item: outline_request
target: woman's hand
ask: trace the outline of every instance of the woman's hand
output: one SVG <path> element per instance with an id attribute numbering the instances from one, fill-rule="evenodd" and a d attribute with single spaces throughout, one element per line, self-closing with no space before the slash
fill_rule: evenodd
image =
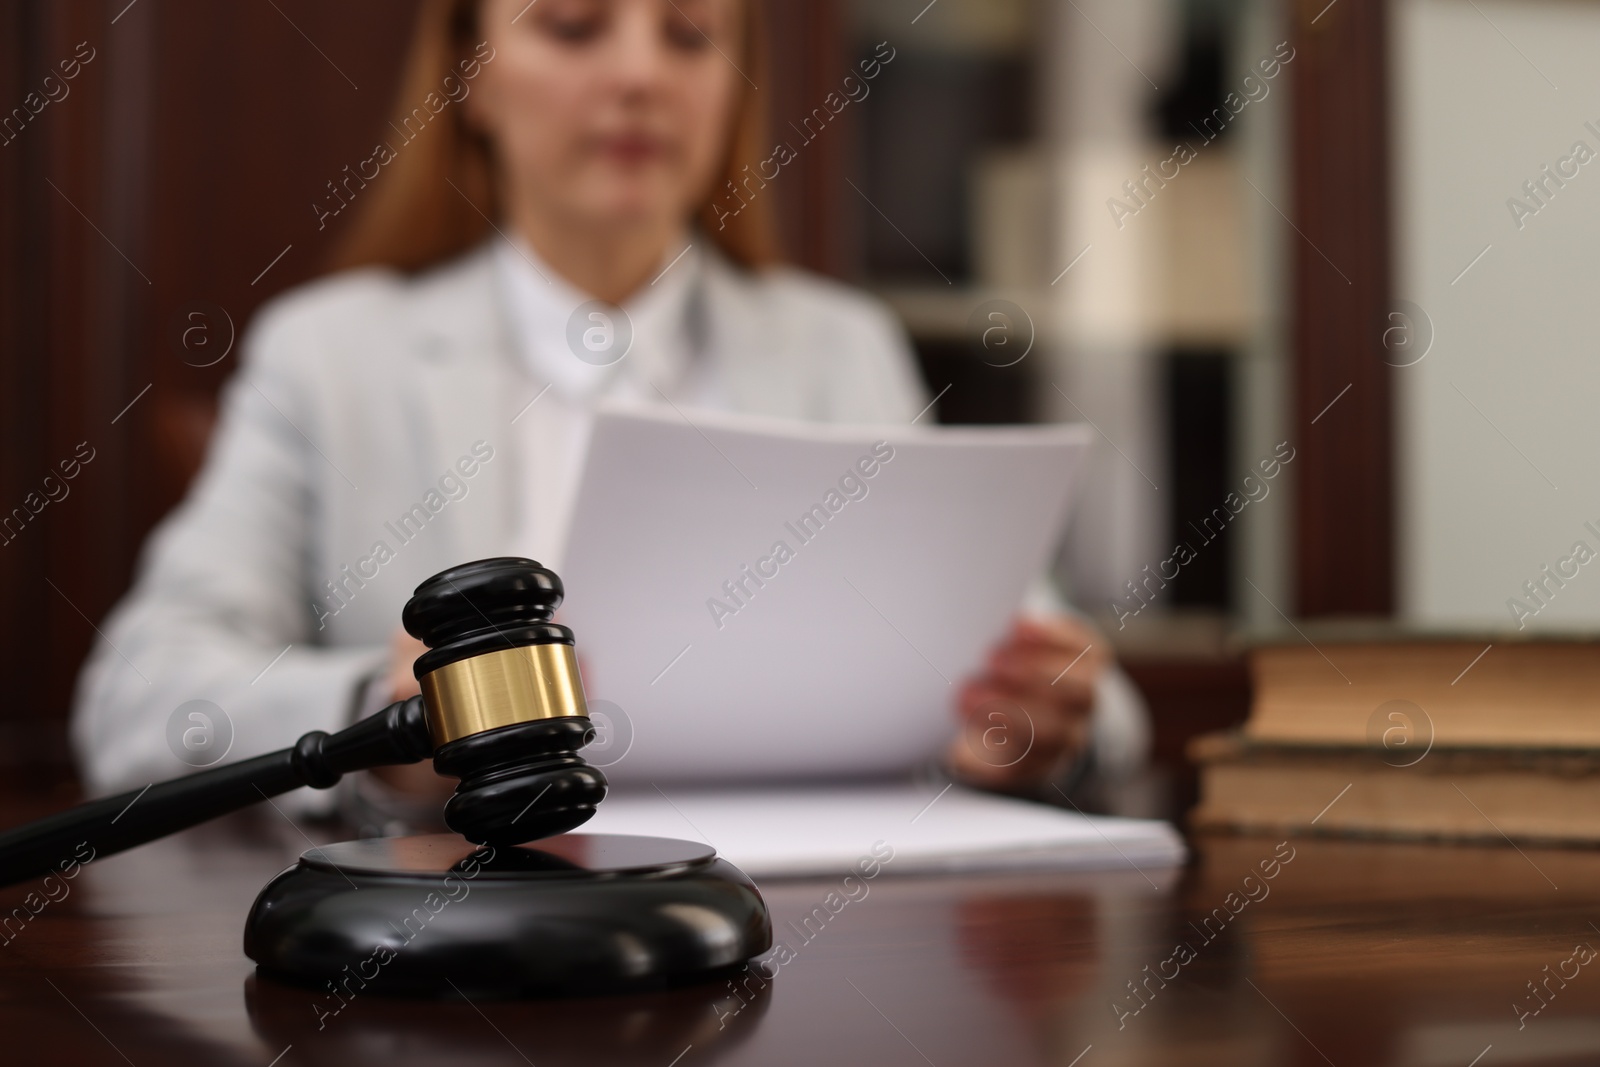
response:
<path id="1" fill-rule="evenodd" d="M 403 629 L 397 629 L 390 640 L 390 665 L 387 678 L 391 702 L 404 700 L 420 694 L 420 686 L 413 672 L 413 662 L 427 651 L 426 646 Z"/>
<path id="2" fill-rule="evenodd" d="M 1086 625 L 1065 615 L 1042 619 L 1020 618 L 990 655 L 982 674 L 963 683 L 956 708 L 963 728 L 948 752 L 948 766 L 957 777 L 977 787 L 1015 789 L 1043 783 L 1083 752 L 1088 739 L 1088 718 L 1094 702 L 1095 682 L 1110 658 L 1103 638 Z"/>
<path id="3" fill-rule="evenodd" d="M 442 777 L 434 772 L 431 759 L 419 763 L 377 768 L 372 772 L 378 779 L 397 791 L 418 797 L 436 799 L 442 804 L 454 791 L 455 779 Z M 413 673 L 413 662 L 427 650 L 423 643 L 401 629 L 395 632 L 390 643 L 390 665 L 386 679 L 390 701 L 399 701 L 420 694 L 420 686 Z"/>

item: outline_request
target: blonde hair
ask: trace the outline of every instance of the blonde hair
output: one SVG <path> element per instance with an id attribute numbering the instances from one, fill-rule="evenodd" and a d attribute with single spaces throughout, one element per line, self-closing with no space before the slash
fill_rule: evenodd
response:
<path id="1" fill-rule="evenodd" d="M 355 205 L 352 223 L 330 259 L 332 269 L 379 265 L 414 272 L 458 256 L 487 238 L 500 207 L 495 180 L 492 142 L 468 124 L 463 107 L 448 106 L 384 165 L 382 175 Z M 737 212 L 719 218 L 712 205 L 717 193 L 742 179 L 741 162 L 760 159 L 765 151 L 766 115 L 750 86 L 742 78 L 719 181 L 709 189 L 695 215 L 710 239 L 736 264 L 754 270 L 779 260 L 775 225 L 768 198 L 756 199 Z M 474 49 L 481 41 L 478 15 L 482 0 L 422 0 L 400 84 L 394 122 L 402 124 L 413 117 L 415 105 L 432 95 L 437 99 L 447 78 L 459 79 L 474 60 Z M 759 0 L 744 0 L 744 71 L 759 85 L 764 80 L 763 27 Z"/>

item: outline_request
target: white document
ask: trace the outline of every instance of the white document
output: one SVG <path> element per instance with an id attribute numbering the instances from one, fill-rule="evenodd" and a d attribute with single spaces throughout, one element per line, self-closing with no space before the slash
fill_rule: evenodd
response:
<path id="1" fill-rule="evenodd" d="M 1028 583 L 1044 573 L 1067 517 L 1069 498 L 1090 437 L 1085 426 L 993 428 L 835 427 L 698 412 L 612 407 L 596 417 L 561 571 L 568 598 L 558 618 L 573 628 L 600 740 L 585 752 L 615 783 L 741 781 L 901 774 L 938 754 L 954 733 L 955 695 L 1008 625 Z"/>
<path id="2" fill-rule="evenodd" d="M 752 877 L 796 877 L 847 874 L 859 858 L 892 851 L 893 858 L 884 868 L 891 873 L 962 872 L 1025 869 L 1151 869 L 1181 865 L 1186 854 L 1180 835 L 1169 825 L 1158 821 L 1092 816 L 954 787 L 945 791 L 908 785 L 770 790 L 654 790 L 620 792 L 609 796 L 583 831 L 702 840 Z"/>

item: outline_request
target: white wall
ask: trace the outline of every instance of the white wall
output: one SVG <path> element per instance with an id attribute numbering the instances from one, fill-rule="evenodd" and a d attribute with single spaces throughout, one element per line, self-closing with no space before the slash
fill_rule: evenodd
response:
<path id="1" fill-rule="evenodd" d="M 1513 619 L 1506 602 L 1581 539 L 1600 552 L 1600 537 L 1583 528 L 1587 520 L 1600 529 L 1600 137 L 1584 125 L 1600 121 L 1600 4 L 1558 0 L 1397 0 L 1394 19 L 1394 164 L 1398 245 L 1396 295 L 1421 305 L 1436 331 L 1432 349 L 1420 363 L 1397 371 L 1401 609 L 1408 620 L 1431 625 L 1508 625 Z M 1598 156 L 1518 230 L 1506 201 L 1581 140 Z M 1555 594 L 1529 626 L 1600 626 L 1600 565 L 1597 559 Z M 1487 245 L 1490 251 L 1455 281 Z"/>

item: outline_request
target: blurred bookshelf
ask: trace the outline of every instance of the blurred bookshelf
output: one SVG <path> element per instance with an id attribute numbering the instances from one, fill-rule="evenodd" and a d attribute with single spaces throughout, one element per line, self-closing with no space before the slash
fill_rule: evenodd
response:
<path id="1" fill-rule="evenodd" d="M 1081 307 L 1059 285 L 1078 250 L 1066 247 L 1065 204 L 1086 203 L 1098 219 L 1116 183 L 1102 186 L 1109 171 L 1082 163 L 1104 145 L 1065 134 L 1059 68 L 1070 62 L 1072 24 L 1064 36 L 1057 11 L 1032 0 L 941 0 L 908 25 L 897 4 L 855 4 L 847 20 L 855 53 L 868 56 L 888 42 L 896 54 L 858 110 L 856 163 L 857 277 L 889 304 L 908 330 L 941 423 L 1041 422 L 1066 416 L 1050 382 L 1072 374 L 1073 349 L 1085 346 Z M 1256 209 L 1234 126 L 1229 126 L 1114 235 L 1115 255 L 1132 256 L 1139 294 L 1116 328 L 1153 368 L 1141 378 L 1150 394 L 1137 402 L 1152 411 L 1151 450 L 1175 486 L 1161 540 L 1208 512 L 1211 498 L 1224 495 L 1247 407 L 1233 400 L 1247 385 L 1237 365 L 1259 334 L 1264 314 L 1251 214 Z M 1222 100 L 1229 77 L 1229 43 L 1240 35 L 1239 15 L 1204 0 L 1180 0 L 1165 16 L 1171 36 L 1158 91 L 1138 82 L 1138 100 L 1123 105 L 1129 129 L 1117 128 L 1117 165 L 1165 159 L 1193 122 Z M 1029 358 L 1009 367 L 986 362 L 979 307 L 998 300 L 1021 309 L 1034 345 Z M 1208 572 L 1186 577 L 1182 606 L 1232 612 L 1236 571 L 1217 555 Z"/>
<path id="2" fill-rule="evenodd" d="M 855 221 L 855 276 L 893 309 L 912 338 L 938 422 L 955 424 L 1036 422 L 1071 417 L 1051 384 L 1072 378 L 1076 360 L 1141 359 L 1150 370 L 1127 378 L 1139 382 L 1163 498 L 1153 537 L 1169 546 L 1229 492 L 1262 434 L 1246 424 L 1260 412 L 1246 398 L 1256 390 L 1270 290 L 1262 224 L 1260 149 L 1232 125 L 1182 168 L 1084 266 L 1102 272 L 1109 251 L 1140 291 L 1109 316 L 1123 333 L 1104 348 L 1081 319 L 1100 310 L 1070 296 L 1066 270 L 1084 243 L 1071 220 L 1092 216 L 1103 235 L 1107 199 L 1122 178 L 1171 155 L 1178 140 L 1197 140 L 1189 124 L 1221 102 L 1244 50 L 1252 4 L 1181 0 L 1161 11 L 1164 67 L 1146 66 L 1163 90 L 1138 82 L 1122 97 L 1076 103 L 1062 96 L 1062 71 L 1082 57 L 1072 50 L 1080 16 L 1034 0 L 941 0 L 910 26 L 895 3 L 855 4 L 847 23 L 860 56 L 887 39 L 897 53 L 856 117 L 855 189 L 846 200 Z M 1232 634 L 1249 611 L 1236 592 L 1252 574 L 1242 530 L 1228 529 L 1217 547 L 1183 570 L 1161 605 L 1121 631 L 1103 603 L 1085 602 L 1149 703 L 1156 728 L 1155 764 L 1165 776 L 1171 814 L 1192 801 L 1196 780 L 1183 752 L 1190 737 L 1243 721 L 1251 695 L 1246 661 Z M 996 367 L 982 340 L 988 322 L 974 311 L 999 300 L 1026 316 L 1034 348 L 1015 365 Z M 1112 92 L 1103 83 L 1077 80 L 1074 92 Z M 1099 141 L 1112 112 L 1127 120 Z M 1099 134 L 1082 136 L 1085 105 Z M 1117 428 L 1097 417 L 1102 435 Z"/>

